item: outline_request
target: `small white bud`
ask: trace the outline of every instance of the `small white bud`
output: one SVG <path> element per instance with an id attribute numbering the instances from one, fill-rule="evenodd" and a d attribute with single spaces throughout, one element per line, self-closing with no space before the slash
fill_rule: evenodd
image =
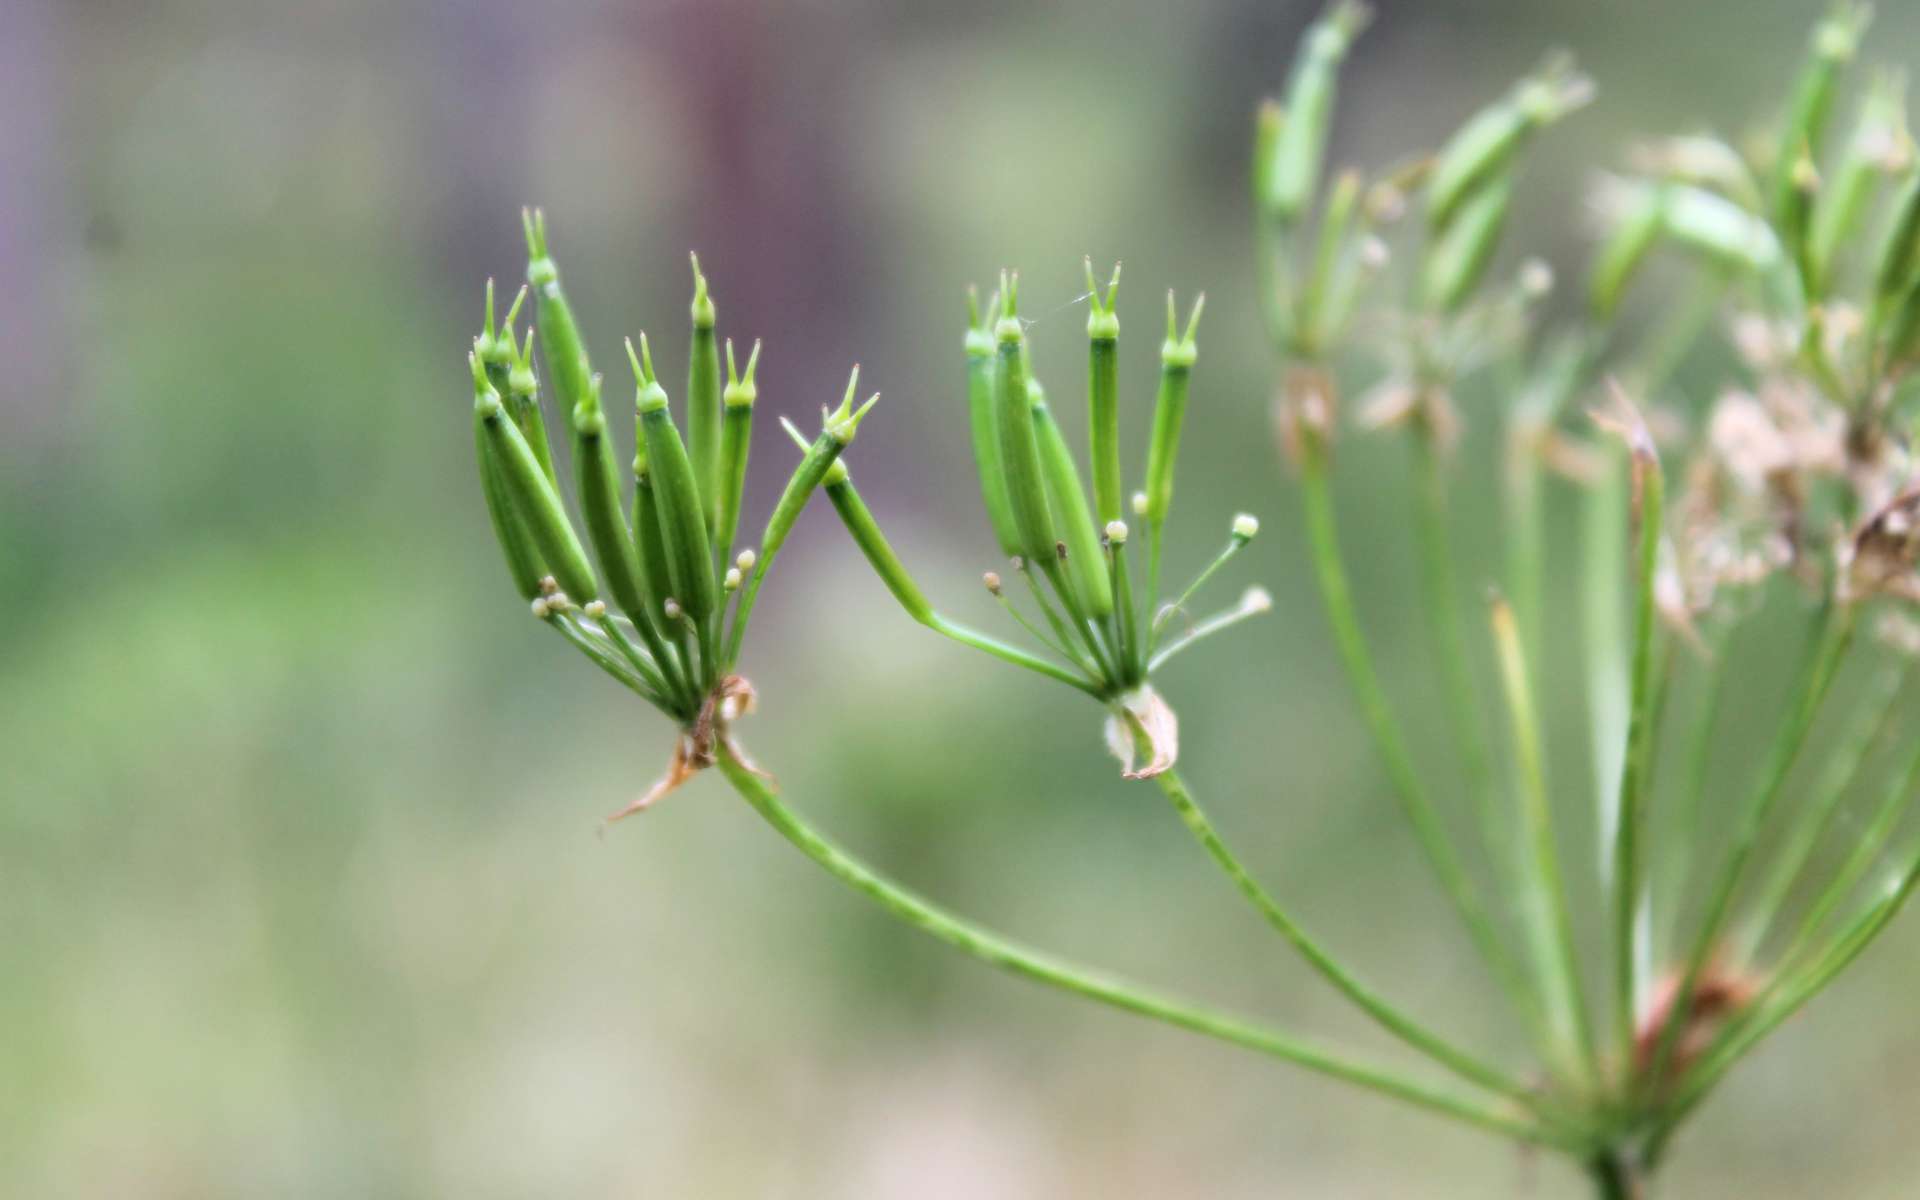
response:
<path id="1" fill-rule="evenodd" d="M 1010 561 L 1011 568 L 1016 571 L 1020 571 L 1025 569 L 1025 561 L 1022 555 L 1015 555 L 1011 556 Z"/>
<path id="2" fill-rule="evenodd" d="M 1001 577 L 996 572 L 988 571 L 983 574 L 983 584 L 989 592 L 997 596 L 1001 593 L 1002 585 Z"/>
<path id="3" fill-rule="evenodd" d="M 1391 259 L 1391 252 L 1387 243 L 1381 238 L 1375 235 L 1368 235 L 1359 242 L 1359 261 L 1364 269 L 1376 272 L 1385 268 Z"/>
<path id="4" fill-rule="evenodd" d="M 728 590 L 736 589 L 740 586 L 743 576 L 741 570 L 737 567 L 730 567 L 724 577 L 724 587 Z"/>
<path id="5" fill-rule="evenodd" d="M 1554 273 L 1551 266 L 1542 258 L 1534 257 L 1528 259 L 1522 264 L 1519 274 L 1519 285 L 1523 293 L 1531 299 L 1541 299 L 1552 290 L 1554 283 Z"/>
<path id="6" fill-rule="evenodd" d="M 546 597 L 547 603 L 552 612 L 563 612 L 573 607 L 571 600 L 564 592 L 555 591 L 552 595 Z"/>
<path id="7" fill-rule="evenodd" d="M 540 591 L 543 596 L 551 596 L 559 591 L 559 586 L 554 576 L 548 575 L 541 578 L 538 585 Z"/>
<path id="8" fill-rule="evenodd" d="M 531 613 L 537 619 L 546 619 L 550 614 L 550 606 L 548 600 L 544 597 L 538 597 L 531 602 Z"/>
<path id="9" fill-rule="evenodd" d="M 662 609 L 666 618 L 670 620 L 676 620 L 681 617 L 683 610 L 678 601 L 671 596 L 662 601 Z"/>
<path id="10" fill-rule="evenodd" d="M 1240 604 L 1241 611 L 1248 614 L 1254 614 L 1269 611 L 1273 604 L 1272 595 L 1263 587 L 1252 586 L 1243 594 Z"/>
<path id="11" fill-rule="evenodd" d="M 1251 514 L 1245 513 L 1239 513 L 1233 518 L 1231 529 L 1232 536 L 1243 541 L 1251 539 L 1256 536 L 1259 530 L 1259 520 Z"/>
<path id="12" fill-rule="evenodd" d="M 1105 536 L 1109 543 L 1116 546 L 1122 545 L 1126 542 L 1129 532 L 1128 526 L 1122 521 L 1114 520 L 1107 523 L 1104 530 Z"/>
<path id="13" fill-rule="evenodd" d="M 603 601 L 596 599 L 586 604 L 582 610 L 585 615 L 597 621 L 602 619 L 606 616 L 607 607 Z"/>
<path id="14" fill-rule="evenodd" d="M 752 569 L 756 561 L 755 552 L 751 549 L 744 549 L 736 556 L 735 565 L 743 573 Z"/>
<path id="15" fill-rule="evenodd" d="M 1130 506 L 1135 516 L 1143 516 L 1147 513 L 1148 497 L 1144 491 L 1137 491 L 1131 497 Z"/>

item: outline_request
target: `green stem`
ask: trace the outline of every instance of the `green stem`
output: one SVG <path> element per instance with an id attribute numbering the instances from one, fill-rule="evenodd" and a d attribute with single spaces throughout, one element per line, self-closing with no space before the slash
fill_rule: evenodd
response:
<path id="1" fill-rule="evenodd" d="M 1518 1012 L 1531 1019 L 1536 1013 L 1513 960 L 1499 936 L 1457 854 L 1407 752 L 1395 718 L 1376 675 L 1368 646 L 1358 621 L 1338 541 L 1324 448 L 1311 438 L 1304 441 L 1301 468 L 1303 508 L 1316 573 L 1329 623 L 1356 701 L 1385 766 L 1396 797 L 1442 887 L 1457 910 L 1480 954 Z"/>
<path id="2" fill-rule="evenodd" d="M 1104 692 L 1098 685 L 1055 664 L 950 620 L 936 612 L 927 623 L 929 628 L 954 641 L 983 651 L 1014 665 L 1020 666 L 1068 685 L 1099 699 L 1104 699 Z"/>
<path id="3" fill-rule="evenodd" d="M 1319 975 L 1387 1031 L 1470 1082 L 1533 1107 L 1539 1102 L 1532 1089 L 1421 1025 L 1372 990 L 1329 953 L 1253 878 L 1227 845 L 1176 771 L 1170 769 L 1153 777 L 1195 839 L 1261 915 L 1280 933 Z"/>
<path id="4" fill-rule="evenodd" d="M 1744 870 L 1852 637 L 1855 613 L 1851 604 L 1827 611 L 1798 695 L 1774 741 L 1755 793 L 1744 812 L 1690 952 L 1683 977 L 1649 1066 L 1645 1082 L 1652 1087 L 1663 1077 L 1692 1004 L 1701 973 L 1713 953 Z"/>
<path id="5" fill-rule="evenodd" d="M 1128 983 L 1026 947 L 951 913 L 882 876 L 822 836 L 779 800 L 763 778 L 741 762 L 729 745 L 718 747 L 718 765 L 734 788 L 776 832 L 826 871 L 908 924 L 992 966 L 1063 991 L 1264 1054 L 1419 1106 L 1477 1127 L 1531 1143 L 1568 1148 L 1568 1140 L 1546 1127 L 1496 1106 L 1453 1095 L 1389 1069 L 1357 1062 L 1293 1037 L 1151 993 Z"/>
<path id="6" fill-rule="evenodd" d="M 1614 994 L 1618 1061 L 1624 1066 L 1633 1061 L 1638 987 L 1636 928 L 1642 897 L 1642 832 L 1652 730 L 1652 669 L 1655 615 L 1654 592 L 1663 519 L 1664 489 L 1661 469 L 1650 453 L 1636 448 L 1633 469 L 1638 477 L 1640 538 L 1635 585 L 1634 627 L 1629 696 L 1629 718 L 1616 810 L 1612 881 L 1614 888 L 1613 902 Z"/>

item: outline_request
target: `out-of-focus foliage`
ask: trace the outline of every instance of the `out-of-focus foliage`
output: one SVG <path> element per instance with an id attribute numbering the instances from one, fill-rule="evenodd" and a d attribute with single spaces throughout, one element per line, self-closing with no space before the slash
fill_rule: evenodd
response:
<path id="1" fill-rule="evenodd" d="M 554 648 L 505 585 L 476 495 L 462 362 L 483 271 L 518 274 L 518 205 L 539 200 L 570 239 L 568 283 L 584 314 L 682 313 L 686 249 L 698 248 L 735 333 L 765 338 L 766 414 L 810 415 L 854 358 L 890 401 L 849 457 L 902 553 L 932 591 L 963 596 L 995 555 L 972 492 L 957 337 L 962 282 L 1022 263 L 1024 313 L 1080 329 L 1080 255 L 1124 259 L 1132 295 L 1208 290 L 1208 358 L 1197 373 L 1181 488 L 1192 513 L 1254 507 L 1268 530 L 1248 556 L 1278 609 L 1228 653 L 1199 649 L 1167 670 L 1196 784 L 1276 888 L 1377 978 L 1417 991 L 1435 1024 L 1482 1036 L 1500 1012 L 1433 907 L 1337 676 L 1266 427 L 1267 366 L 1246 261 L 1245 151 L 1254 100 L 1278 85 L 1307 4 L 569 4 L 117 5 L 18 0 L 0 10 L 0 350 L 0 585 L 0 1193 L 27 1195 L 1435 1195 L 1433 1179 L 1525 1181 L 1508 1150 L 1295 1073 L 1021 988 L 887 924 L 788 854 L 711 779 L 598 841 L 594 825 L 658 772 L 664 722 Z M 1218 884 L 1154 797 L 1116 782 L 1074 698 L 915 633 L 823 510 L 803 520 L 752 637 L 762 708 L 748 735 L 791 799 L 902 876 L 1003 926 L 1309 1029 L 1378 1045 Z M 1582 259 L 1581 192 L 1629 135 L 1692 116 L 1735 133 L 1800 55 L 1810 5 L 1474 2 L 1392 6 L 1349 64 L 1330 159 L 1381 161 L 1434 142 L 1549 43 L 1576 49 L 1601 96 L 1538 149 L 1506 253 Z M 1919 1053 L 1911 920 L 1706 1113 L 1667 1183 L 1687 1196 L 1901 1195 L 1920 1166 L 1902 1107 Z M 1401 448 L 1359 438 L 1342 446 L 1342 507 L 1362 606 L 1417 742 L 1446 736 L 1409 596 Z M 1498 563 L 1496 493 L 1461 492 L 1467 571 Z M 1078 338 L 1037 338 L 1037 371 L 1075 379 Z M 1912 46 L 1920 15 L 1885 6 L 1875 41 Z M 1176 579 L 1216 549 L 1213 525 L 1168 555 Z M 1549 722 L 1578 745 L 1579 695 L 1546 695 Z M 1785 664 L 1753 662 L 1731 693 L 1774 694 Z M 1497 451 L 1478 421 L 1461 477 L 1489 474 Z M 1769 731 L 1731 708 L 1729 762 Z M 1120 378 L 1152 379 L 1150 338 L 1137 338 Z M 763 470 L 747 506 L 764 513 L 784 471 Z M 769 419 L 755 461 L 792 461 Z M 631 329 L 588 325 L 602 360 Z M 1151 397 L 1122 395 L 1136 441 Z"/>

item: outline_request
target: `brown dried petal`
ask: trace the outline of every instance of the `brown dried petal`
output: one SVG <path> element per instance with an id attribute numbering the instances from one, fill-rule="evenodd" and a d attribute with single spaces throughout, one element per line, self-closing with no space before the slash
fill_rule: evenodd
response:
<path id="1" fill-rule="evenodd" d="M 1178 717 L 1152 687 L 1144 686 L 1120 697 L 1118 710 L 1106 719 L 1104 733 L 1108 750 L 1123 763 L 1122 777 L 1126 779 L 1147 779 L 1173 767 L 1178 755 Z M 1139 736 L 1144 736 L 1147 742 L 1147 762 L 1136 770 L 1134 766 Z"/>

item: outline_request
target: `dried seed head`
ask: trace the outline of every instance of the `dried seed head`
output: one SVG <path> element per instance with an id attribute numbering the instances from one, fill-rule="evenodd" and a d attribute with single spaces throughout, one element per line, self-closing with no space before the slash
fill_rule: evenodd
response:
<path id="1" fill-rule="evenodd" d="M 1104 529 L 1106 540 L 1112 545 L 1117 546 L 1124 545 L 1129 535 L 1129 530 L 1125 522 L 1118 520 L 1108 521 Z"/>
<path id="2" fill-rule="evenodd" d="M 1839 598 L 1848 602 L 1879 594 L 1920 601 L 1920 578 L 1916 578 L 1916 567 L 1920 565 L 1920 485 L 1914 485 L 1897 495 L 1865 519 L 1840 549 L 1843 572 Z"/>
<path id="3" fill-rule="evenodd" d="M 988 571 L 983 574 L 983 584 L 990 593 L 996 596 L 1000 595 L 1002 591 L 1002 579 L 996 572 Z"/>
<path id="4" fill-rule="evenodd" d="M 1259 520 L 1251 514 L 1245 513 L 1239 513 L 1233 518 L 1231 529 L 1232 537 L 1242 542 L 1249 541 L 1256 536 L 1259 530 Z"/>

